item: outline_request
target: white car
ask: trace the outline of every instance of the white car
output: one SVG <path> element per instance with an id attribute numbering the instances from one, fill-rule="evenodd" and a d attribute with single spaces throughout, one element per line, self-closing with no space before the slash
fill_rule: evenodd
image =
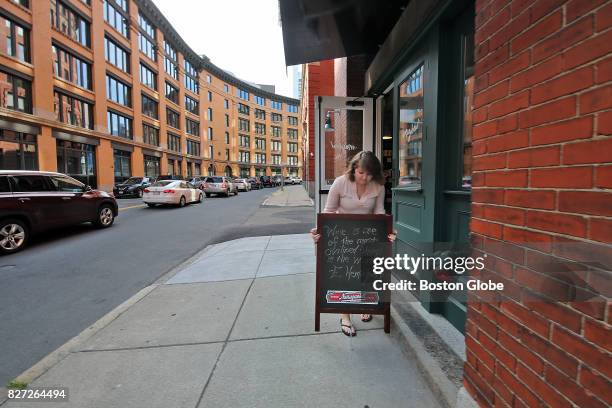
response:
<path id="1" fill-rule="evenodd" d="M 247 192 L 251 190 L 251 185 L 247 180 L 242 178 L 237 178 L 239 179 L 234 179 L 233 182 L 236 186 L 238 191 L 243 191 Z"/>
<path id="2" fill-rule="evenodd" d="M 143 194 L 143 202 L 150 207 L 153 207 L 158 204 L 172 204 L 182 207 L 189 203 L 202 202 L 203 197 L 203 193 L 189 182 L 182 180 L 161 180 L 144 189 Z"/>
<path id="3" fill-rule="evenodd" d="M 292 177 L 294 185 L 295 184 L 302 184 L 302 179 L 299 177 Z"/>

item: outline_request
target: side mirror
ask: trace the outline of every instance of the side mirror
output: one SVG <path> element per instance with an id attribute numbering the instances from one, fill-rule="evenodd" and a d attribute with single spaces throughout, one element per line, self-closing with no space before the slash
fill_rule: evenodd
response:
<path id="1" fill-rule="evenodd" d="M 88 185 L 86 185 L 84 191 L 87 192 L 92 191 L 92 187 Z"/>

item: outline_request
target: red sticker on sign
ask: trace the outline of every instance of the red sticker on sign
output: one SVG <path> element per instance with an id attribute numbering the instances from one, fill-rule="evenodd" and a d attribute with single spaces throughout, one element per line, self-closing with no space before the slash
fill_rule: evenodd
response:
<path id="1" fill-rule="evenodd" d="M 379 304 L 379 296 L 377 292 L 348 291 L 328 290 L 326 295 L 326 299 L 327 303 L 354 304 Z"/>

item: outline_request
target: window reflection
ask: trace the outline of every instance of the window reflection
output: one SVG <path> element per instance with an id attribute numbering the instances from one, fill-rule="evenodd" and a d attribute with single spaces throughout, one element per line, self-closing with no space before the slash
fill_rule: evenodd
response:
<path id="1" fill-rule="evenodd" d="M 473 34 L 463 38 L 464 42 L 463 47 L 463 59 L 464 63 L 463 72 L 464 77 L 463 104 L 463 141 L 462 145 L 463 165 L 463 171 L 461 183 L 461 187 L 467 189 L 471 189 L 472 155 L 472 117 L 473 105 L 474 83 L 474 41 Z"/>
<path id="2" fill-rule="evenodd" d="M 423 79 L 423 65 L 421 65 L 400 85 L 399 122 L 399 164 L 400 176 L 398 182 L 398 186 L 403 187 L 417 187 L 421 186 L 423 124 L 424 118 Z"/>

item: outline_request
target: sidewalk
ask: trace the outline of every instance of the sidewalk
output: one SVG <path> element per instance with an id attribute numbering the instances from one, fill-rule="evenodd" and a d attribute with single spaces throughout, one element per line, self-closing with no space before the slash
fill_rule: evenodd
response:
<path id="1" fill-rule="evenodd" d="M 314 248 L 308 234 L 243 238 L 210 246 L 166 281 L 157 284 L 143 297 L 83 343 L 75 345 L 67 356 L 31 383 L 29 388 L 63 386 L 69 388 L 69 402 L 51 404 L 55 407 L 153 408 L 254 407 L 439 407 L 438 403 L 413 362 L 404 357 L 398 344 L 382 331 L 382 318 L 377 315 L 371 323 L 354 322 L 359 334 L 353 339 L 340 335 L 337 315 L 322 315 L 320 333 L 314 332 Z M 3 408 L 49 406 L 45 403 L 10 401 Z"/>
<path id="2" fill-rule="evenodd" d="M 283 189 L 280 189 L 274 193 L 262 203 L 262 206 L 282 206 L 286 207 L 299 206 L 313 206 L 313 202 L 302 185 L 285 185 Z"/>

